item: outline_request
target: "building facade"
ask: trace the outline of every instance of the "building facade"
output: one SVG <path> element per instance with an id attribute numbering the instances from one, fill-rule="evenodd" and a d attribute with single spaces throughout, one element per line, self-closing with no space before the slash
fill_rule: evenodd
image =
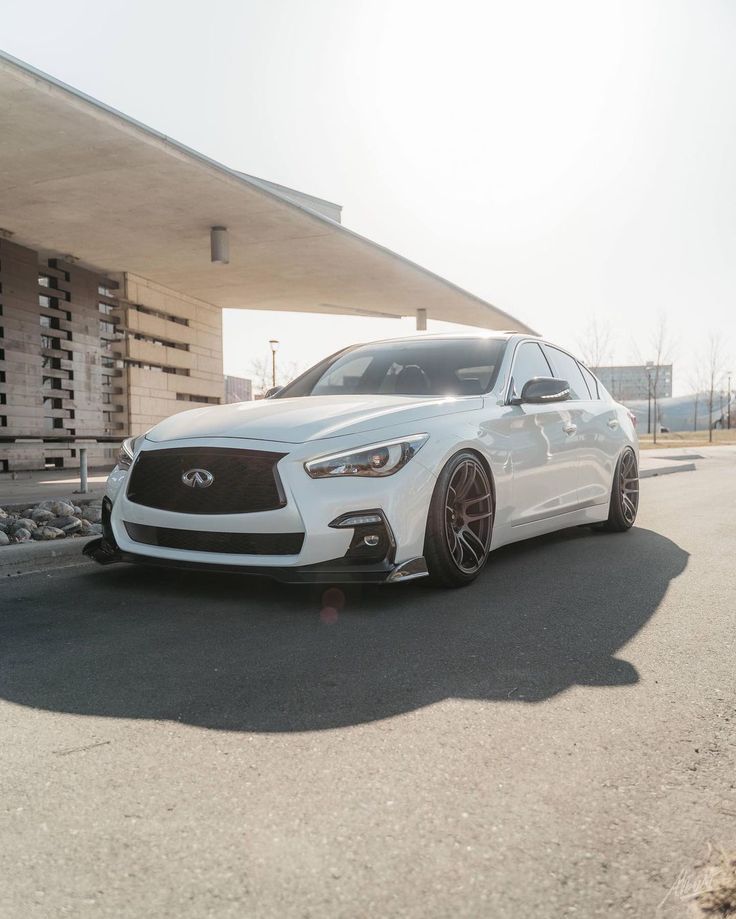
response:
<path id="1" fill-rule="evenodd" d="M 595 373 L 614 398 L 619 401 L 645 400 L 650 397 L 659 399 L 672 397 L 672 388 L 673 366 L 669 364 L 656 366 L 657 365 L 625 365 L 605 366 L 594 368 Z"/>
<path id="2" fill-rule="evenodd" d="M 209 404 L 220 404 L 225 396 L 222 357 L 222 311 L 217 307 L 168 289 L 126 272 L 120 280 L 118 363 L 122 371 L 127 397 L 127 430 L 133 435 L 143 433 L 160 420 L 175 413 Z"/>
<path id="3" fill-rule="evenodd" d="M 252 380 L 245 378 L 228 375 L 224 377 L 225 391 L 225 403 L 230 404 L 253 400 L 253 393 Z"/>
<path id="4" fill-rule="evenodd" d="M 35 250 L 0 237 L 0 472 L 79 466 L 79 447 L 87 447 L 90 465 L 111 465 L 123 436 L 141 433 L 165 416 L 203 404 L 218 404 L 223 398 L 221 309 L 128 274 L 108 277 L 61 258 L 47 258 Z"/>

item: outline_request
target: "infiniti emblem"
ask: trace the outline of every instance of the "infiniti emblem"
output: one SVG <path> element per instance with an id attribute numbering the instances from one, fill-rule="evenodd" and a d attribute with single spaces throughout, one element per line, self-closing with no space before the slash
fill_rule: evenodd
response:
<path id="1" fill-rule="evenodd" d="M 184 485 L 193 488 L 206 488 L 213 484 L 214 478 L 213 474 L 207 470 L 196 468 L 189 470 L 182 474 L 182 481 Z"/>

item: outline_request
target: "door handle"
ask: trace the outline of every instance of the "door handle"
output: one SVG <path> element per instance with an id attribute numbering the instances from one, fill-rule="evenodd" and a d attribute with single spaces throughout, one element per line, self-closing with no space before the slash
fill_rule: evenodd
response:
<path id="1" fill-rule="evenodd" d="M 617 419 L 609 419 L 607 423 L 609 427 L 609 428 L 614 429 L 618 427 L 619 423 Z"/>
<path id="2" fill-rule="evenodd" d="M 569 435 L 573 435 L 577 430 L 577 426 L 573 423 L 568 423 L 563 426 L 563 431 Z"/>

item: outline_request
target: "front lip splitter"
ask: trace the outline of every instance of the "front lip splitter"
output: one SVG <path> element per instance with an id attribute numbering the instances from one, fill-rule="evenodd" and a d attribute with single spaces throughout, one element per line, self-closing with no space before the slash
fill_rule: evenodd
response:
<path id="1" fill-rule="evenodd" d="M 397 583 L 422 577 L 429 574 L 424 557 L 416 557 L 395 565 L 387 560 L 375 563 L 354 564 L 343 558 L 336 559 L 310 565 L 290 567 L 227 565 L 229 564 L 194 562 L 182 559 L 167 559 L 136 554 L 121 550 L 116 544 L 110 542 L 103 536 L 89 542 L 83 547 L 83 554 L 101 565 L 120 563 L 138 564 L 155 567 L 242 574 L 252 576 L 266 577 L 284 583 L 302 584 L 317 583 Z"/>

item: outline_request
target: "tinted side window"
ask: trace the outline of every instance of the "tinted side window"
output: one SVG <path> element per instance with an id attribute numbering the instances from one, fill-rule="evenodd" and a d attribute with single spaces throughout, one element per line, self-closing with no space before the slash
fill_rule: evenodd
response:
<path id="1" fill-rule="evenodd" d="M 553 368 L 556 377 L 567 381 L 570 387 L 572 398 L 580 400 L 589 400 L 591 397 L 586 383 L 579 366 L 576 360 L 562 351 L 548 345 L 544 345 L 544 350 Z"/>
<path id="2" fill-rule="evenodd" d="M 521 394 L 524 384 L 529 380 L 535 377 L 548 377 L 552 374 L 549 365 L 539 345 L 535 342 L 524 342 L 517 349 L 515 354 L 512 374 L 514 387 L 514 393 L 517 397 Z"/>
<path id="3" fill-rule="evenodd" d="M 600 394 L 598 390 L 598 384 L 596 379 L 590 371 L 581 363 L 580 368 L 582 371 L 590 392 L 591 398 L 596 399 L 600 399 Z"/>

